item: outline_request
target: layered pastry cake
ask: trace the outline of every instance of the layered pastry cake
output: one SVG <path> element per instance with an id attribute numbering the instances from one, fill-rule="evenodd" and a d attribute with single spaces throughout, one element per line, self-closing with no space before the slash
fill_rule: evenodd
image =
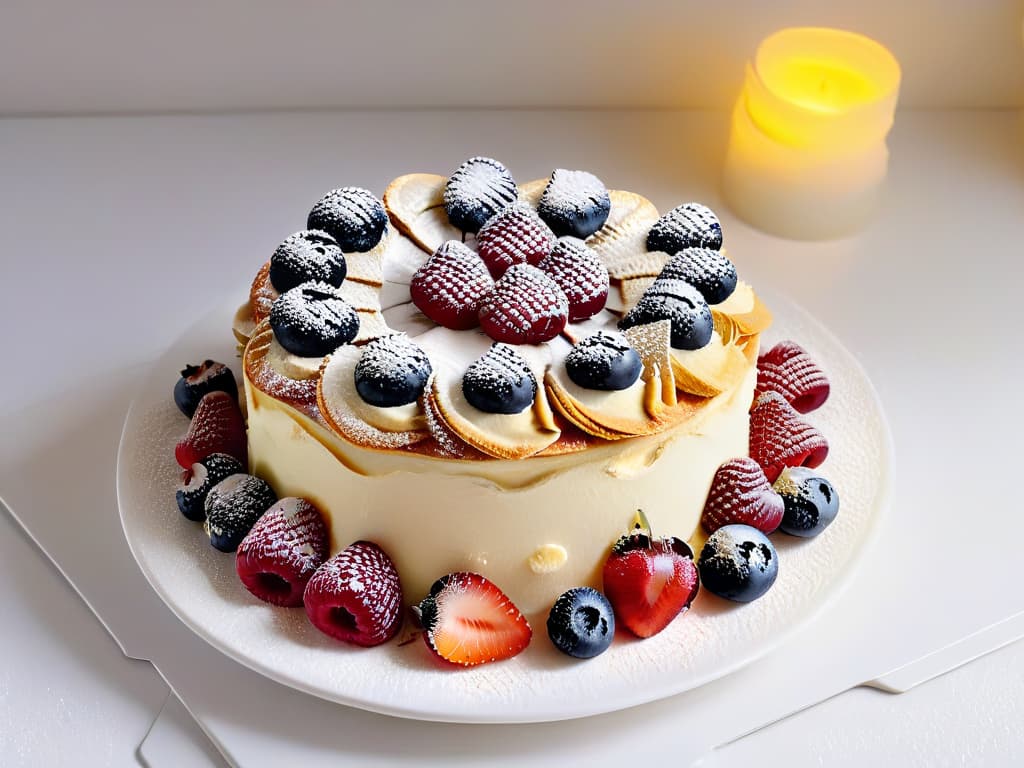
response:
<path id="1" fill-rule="evenodd" d="M 473 157 L 448 176 L 415 173 L 393 180 L 380 199 L 358 187 L 335 190 L 315 205 L 304 230 L 287 238 L 256 276 L 234 323 L 242 354 L 250 472 L 267 482 L 277 496 L 302 498 L 320 512 L 327 531 L 327 554 L 340 552 L 354 542 L 372 542 L 391 558 L 407 604 L 429 594 L 443 574 L 472 573 L 495 583 L 526 616 L 546 611 L 571 587 L 600 588 L 610 548 L 632 525 L 639 508 L 657 531 L 685 542 L 695 535 L 718 466 L 748 454 L 760 337 L 771 315 L 723 251 L 721 227 L 711 210 L 692 202 L 661 214 L 649 200 L 633 192 L 610 190 L 590 172 L 557 169 L 546 179 L 518 185 L 501 162 Z"/>
<path id="2" fill-rule="evenodd" d="M 371 647 L 393 640 L 403 626 L 420 633 L 434 655 L 450 664 L 468 666 L 510 658 L 527 648 L 540 618 L 554 647 L 575 658 L 592 658 L 610 647 L 618 628 L 642 639 L 659 633 L 687 611 L 700 589 L 736 603 L 762 599 L 780 572 L 772 533 L 813 539 L 835 520 L 840 502 L 832 484 L 814 470 L 828 456 L 828 442 L 805 417 L 829 396 L 829 380 L 804 348 L 789 340 L 759 351 L 771 315 L 725 253 L 719 220 L 699 203 L 684 203 L 663 214 L 637 193 L 613 190 L 588 171 L 556 169 L 548 178 L 520 185 L 499 161 L 476 156 L 446 176 L 410 173 L 391 182 L 381 198 L 357 186 L 333 190 L 312 207 L 304 229 L 287 237 L 258 271 L 233 326 L 242 359 L 242 396 L 230 367 L 210 360 L 186 367 L 174 387 L 174 402 L 191 423 L 174 451 L 183 472 L 175 501 L 184 517 L 201 523 L 212 547 L 234 554 L 235 572 L 251 595 L 274 606 L 303 608 L 314 627 L 343 642 Z"/>

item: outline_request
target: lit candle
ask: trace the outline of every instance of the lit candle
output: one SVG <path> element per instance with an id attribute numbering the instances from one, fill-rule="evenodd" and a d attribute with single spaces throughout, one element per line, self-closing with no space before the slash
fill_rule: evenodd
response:
<path id="1" fill-rule="evenodd" d="M 899 64 L 886 48 L 864 36 L 845 31 L 819 28 L 784 29 L 763 41 L 747 70 L 744 86 L 733 112 L 731 133 L 724 174 L 724 193 L 732 208 L 746 220 L 765 231 L 797 239 L 823 239 L 853 234 L 866 223 L 877 206 L 889 159 L 885 139 L 893 121 L 900 78 Z"/>

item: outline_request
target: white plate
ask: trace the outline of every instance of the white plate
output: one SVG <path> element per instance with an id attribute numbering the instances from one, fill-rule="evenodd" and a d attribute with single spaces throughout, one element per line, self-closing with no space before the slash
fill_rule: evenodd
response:
<path id="1" fill-rule="evenodd" d="M 177 511 L 173 495 L 180 476 L 172 448 L 189 426 L 171 400 L 172 387 L 183 364 L 208 358 L 236 360 L 229 323 L 235 307 L 226 307 L 197 323 L 157 362 L 128 414 L 118 456 L 118 498 L 123 527 L 131 550 L 151 585 L 176 615 L 199 636 L 235 660 L 283 684 L 340 703 L 401 717 L 458 722 L 539 722 L 586 716 L 625 708 L 695 688 L 756 660 L 816 613 L 848 579 L 876 527 L 888 492 L 891 455 L 889 432 L 874 389 L 854 357 L 812 317 L 782 298 L 768 297 L 777 321 L 765 344 L 787 337 L 798 341 L 821 363 L 832 381 L 831 399 L 809 417 L 830 440 L 830 456 L 821 469 L 836 487 L 842 501 L 839 517 L 821 536 L 807 541 L 775 534 L 780 563 L 779 580 L 765 597 L 749 605 L 733 604 L 702 592 L 688 612 L 655 637 L 640 641 L 620 633 L 608 652 L 585 663 L 560 655 L 548 641 L 543 621 L 534 621 L 534 642 L 512 660 L 464 670 L 441 667 L 421 640 L 402 645 L 395 641 L 374 649 L 347 647 L 321 634 L 308 623 L 303 609 L 274 608 L 251 597 L 234 574 L 234 557 L 209 547 L 200 525 L 185 520 Z"/>

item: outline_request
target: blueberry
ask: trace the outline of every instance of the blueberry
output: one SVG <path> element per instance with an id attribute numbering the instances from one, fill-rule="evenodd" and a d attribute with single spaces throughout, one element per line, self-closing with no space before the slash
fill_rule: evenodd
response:
<path id="1" fill-rule="evenodd" d="M 357 187 L 345 187 L 330 191 L 314 205 L 307 218 L 307 229 L 325 231 L 333 238 L 344 252 L 367 252 L 378 244 L 386 231 L 388 219 L 383 203 L 370 191 Z"/>
<path id="2" fill-rule="evenodd" d="M 538 214 L 558 236 L 570 236 L 585 239 L 601 228 L 607 219 L 610 212 L 611 203 L 608 191 L 600 179 L 589 172 L 555 169 L 538 203 Z"/>
<path id="3" fill-rule="evenodd" d="M 738 602 L 750 602 L 764 595 L 774 583 L 778 574 L 778 557 L 774 546 L 764 534 L 751 526 L 734 524 L 717 529 L 707 540 L 701 552 L 698 567 L 702 585 L 714 594 Z"/>
<path id="4" fill-rule="evenodd" d="M 463 378 L 462 391 L 467 401 L 476 408 L 487 413 L 506 414 L 520 413 L 532 404 L 537 390 L 537 383 L 525 360 L 512 346 L 496 342 L 484 355 L 470 365 Z"/>
<path id="5" fill-rule="evenodd" d="M 181 376 L 175 384 L 173 395 L 177 406 L 187 417 L 192 418 L 201 398 L 212 391 L 224 391 L 237 401 L 238 397 L 238 387 L 233 373 L 225 364 L 207 359 L 199 365 L 187 365 L 181 372 Z"/>
<path id="6" fill-rule="evenodd" d="M 788 534 L 808 538 L 816 536 L 826 529 L 835 518 L 839 510 L 839 497 L 830 482 L 808 467 L 784 468 L 773 486 L 782 498 L 785 506 L 784 515 L 779 529 Z"/>
<path id="7" fill-rule="evenodd" d="M 326 232 L 315 230 L 304 230 L 291 235 L 280 244 L 271 258 L 269 276 L 273 286 L 280 294 L 306 282 L 313 281 L 324 282 L 336 287 L 342 286 L 347 270 L 346 262 L 339 244 Z"/>
<path id="8" fill-rule="evenodd" d="M 239 473 L 229 476 L 210 489 L 204 504 L 206 519 L 204 527 L 213 547 L 224 552 L 233 552 L 252 527 L 277 499 L 276 494 L 264 480 L 251 475 Z"/>
<path id="9" fill-rule="evenodd" d="M 429 360 L 421 348 L 403 335 L 392 335 L 373 340 L 364 347 L 360 359 L 354 369 L 355 386 L 361 398 L 369 404 L 380 407 L 400 406 L 416 401 L 423 392 L 432 368 Z"/>
<path id="10" fill-rule="evenodd" d="M 205 501 L 210 489 L 232 474 L 244 473 L 245 469 L 239 460 L 224 453 L 214 453 L 192 465 L 185 475 L 184 481 L 176 490 L 176 501 L 180 512 L 188 519 L 202 522 L 205 518 Z"/>
<path id="11" fill-rule="evenodd" d="M 718 304 L 724 301 L 734 292 L 737 282 L 737 274 L 734 264 L 722 252 L 706 248 L 686 248 L 671 257 L 659 275 L 659 279 L 678 279 L 693 285 L 702 295 L 708 304 Z"/>
<path id="12" fill-rule="evenodd" d="M 671 346 L 676 349 L 687 350 L 701 349 L 710 341 L 713 330 L 713 319 L 709 306 L 698 290 L 689 284 L 677 279 L 658 279 L 646 290 L 636 305 L 619 321 L 618 326 L 622 330 L 667 319 L 671 322 Z"/>
<path id="13" fill-rule="evenodd" d="M 690 247 L 701 247 L 718 250 L 723 246 L 721 223 L 711 209 L 699 203 L 691 202 L 678 206 L 659 218 L 649 231 L 646 243 L 648 251 L 661 251 L 671 254 Z"/>
<path id="14" fill-rule="evenodd" d="M 497 160 L 485 157 L 474 157 L 463 163 L 451 175 L 446 184 L 443 196 L 445 208 L 451 224 L 464 232 L 477 232 L 493 216 L 518 199 L 518 190 L 515 181 L 505 166 Z"/>
<path id="15" fill-rule="evenodd" d="M 338 289 L 326 283 L 308 281 L 280 295 L 272 304 L 269 321 L 278 342 L 289 352 L 304 357 L 322 357 L 354 339 L 359 329 L 359 319 L 357 313 L 345 300 Z"/>
<path id="16" fill-rule="evenodd" d="M 555 601 L 547 620 L 548 635 L 556 648 L 572 657 L 584 659 L 594 657 L 604 652 L 611 644 L 615 630 L 613 609 L 606 597 L 600 592 L 590 587 L 577 587 L 566 591 Z"/>
<path id="17" fill-rule="evenodd" d="M 621 335 L 600 331 L 577 343 L 565 358 L 566 371 L 570 379 L 579 386 L 587 389 L 608 391 L 623 390 L 633 385 L 641 375 L 642 363 L 638 354 Z"/>

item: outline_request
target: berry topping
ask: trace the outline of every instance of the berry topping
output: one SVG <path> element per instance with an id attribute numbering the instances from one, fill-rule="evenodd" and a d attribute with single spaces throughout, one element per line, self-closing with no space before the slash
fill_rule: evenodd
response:
<path id="1" fill-rule="evenodd" d="M 392 561 L 375 543 L 359 541 L 352 544 L 322 565 L 310 579 L 304 594 L 305 609 L 312 624 L 324 633 L 338 640 L 366 647 L 380 645 L 394 636 L 399 630 L 401 622 L 402 589 L 397 571 Z"/>
<path id="2" fill-rule="evenodd" d="M 570 379 L 579 386 L 587 389 L 608 391 L 623 390 L 633 385 L 639 377 L 642 369 L 642 363 L 638 354 L 620 334 L 600 331 L 578 342 L 565 358 L 566 371 Z"/>
<path id="3" fill-rule="evenodd" d="M 565 294 L 553 279 L 539 269 L 528 264 L 518 264 L 508 269 L 481 301 L 479 311 L 479 320 L 482 330 L 494 340 L 511 344 L 537 344 L 548 341 L 558 335 L 564 328 L 568 319 L 569 305 Z"/>
<path id="4" fill-rule="evenodd" d="M 557 649 L 570 656 L 577 658 L 591 658 L 601 654 L 610 646 L 614 635 L 615 626 L 613 609 L 607 598 L 600 592 L 590 587 L 578 587 L 568 590 L 557 598 L 549 614 L 547 621 L 548 635 Z"/>
<path id="5" fill-rule="evenodd" d="M 191 418 L 204 395 L 214 391 L 223 391 L 237 401 L 238 395 L 238 387 L 232 371 L 224 364 L 207 359 L 199 365 L 187 365 L 181 372 L 181 376 L 174 386 L 174 399 L 177 406 L 185 415 Z"/>
<path id="6" fill-rule="evenodd" d="M 317 230 L 304 230 L 291 235 L 278 246 L 270 260 L 269 277 L 274 288 L 281 294 L 305 282 L 316 281 L 327 283 L 335 287 L 340 287 L 347 273 L 346 262 L 340 246 L 332 237 L 325 232 Z"/>
<path id="7" fill-rule="evenodd" d="M 229 476 L 209 490 L 205 503 L 206 520 L 204 527 L 214 548 L 225 552 L 233 552 L 251 528 L 277 499 L 273 490 L 265 481 L 252 475 L 239 473 Z"/>
<path id="8" fill-rule="evenodd" d="M 278 343 L 290 353 L 303 357 L 322 357 L 354 339 L 358 332 L 360 321 L 357 313 L 342 296 L 339 289 L 323 282 L 307 282 L 284 293 L 275 300 L 271 308 L 269 321 Z"/>
<path id="9" fill-rule="evenodd" d="M 659 279 L 679 279 L 695 287 L 709 304 L 718 304 L 726 300 L 735 290 L 737 282 L 737 273 L 734 265 L 724 254 L 716 250 L 695 247 L 685 249 L 672 256 L 660 273 Z"/>
<path id="10" fill-rule="evenodd" d="M 682 281 L 669 279 L 655 281 L 644 293 L 638 302 L 619 322 L 618 327 L 622 330 L 663 320 L 669 320 L 671 324 L 671 346 L 676 349 L 687 350 L 701 349 L 710 341 L 713 330 L 713 319 L 709 306 L 696 288 Z"/>
<path id="11" fill-rule="evenodd" d="M 371 250 L 379 243 L 387 227 L 388 219 L 383 203 L 368 190 L 357 187 L 346 187 L 332 190 L 317 202 L 310 212 L 307 221 L 307 229 L 324 231 L 332 237 L 344 252 L 363 252 Z"/>
<path id="12" fill-rule="evenodd" d="M 205 501 L 210 489 L 224 479 L 231 475 L 245 472 L 245 468 L 239 460 L 227 454 L 213 453 L 182 472 L 182 483 L 176 491 L 176 501 L 180 512 L 187 518 L 194 521 L 203 521 L 205 517 Z"/>
<path id="13" fill-rule="evenodd" d="M 801 346 L 792 341 L 782 341 L 760 356 L 758 362 L 757 395 L 770 391 L 780 393 L 798 412 L 806 414 L 820 407 L 829 398 L 830 386 L 828 379 L 820 367 Z"/>
<path id="14" fill-rule="evenodd" d="M 764 595 L 775 582 L 778 572 L 778 557 L 774 546 L 761 531 L 746 525 L 726 525 L 710 535 L 701 552 L 698 566 L 702 585 L 715 595 L 739 602 L 750 602 Z"/>
<path id="15" fill-rule="evenodd" d="M 839 497 L 830 482 L 807 467 L 784 468 L 773 487 L 783 499 L 785 509 L 780 528 L 784 532 L 791 535 L 808 538 L 816 536 L 827 528 L 837 516 L 839 509 Z"/>
<path id="16" fill-rule="evenodd" d="M 361 356 L 354 369 L 355 386 L 361 398 L 369 404 L 384 408 L 405 405 L 416 401 L 422 394 L 432 370 L 430 362 L 423 350 L 402 333 L 381 337 L 371 341 L 363 347 Z"/>
<path id="17" fill-rule="evenodd" d="M 754 527 L 766 534 L 771 533 L 778 528 L 783 516 L 783 501 L 769 483 L 762 469 L 752 458 L 737 458 L 726 462 L 719 467 L 713 480 L 702 514 L 701 524 L 709 534 L 726 525 L 743 524 Z"/>
<path id="18" fill-rule="evenodd" d="M 289 497 L 273 503 L 239 544 L 236 557 L 236 571 L 244 586 L 259 599 L 278 606 L 298 606 L 303 604 L 304 590 L 311 577 L 327 558 L 329 553 L 329 535 L 320 513 L 314 506 L 304 499 Z"/>
<path id="19" fill-rule="evenodd" d="M 415 609 L 425 633 L 424 638 L 429 648 L 441 658 L 454 664 L 470 666 L 511 658 L 526 648 L 532 638 L 532 631 L 525 617 L 506 595 L 492 582 L 477 573 L 459 572 L 443 576 L 432 585 L 429 595 L 423 599 Z"/>
<path id="20" fill-rule="evenodd" d="M 722 231 L 720 222 L 711 209 L 699 203 L 693 202 L 683 204 L 673 209 L 657 220 L 648 233 L 646 244 L 649 251 L 660 251 L 672 254 L 687 248 L 698 247 L 720 250 L 722 243 Z"/>
<path id="21" fill-rule="evenodd" d="M 793 407 L 777 392 L 766 392 L 756 398 L 750 417 L 749 454 L 763 469 L 769 482 L 775 482 L 784 467 L 794 467 L 799 466 L 816 467 L 824 461 L 828 454 L 829 447 L 825 438 L 814 426 L 803 420 Z"/>
<path id="22" fill-rule="evenodd" d="M 557 169 L 552 174 L 538 204 L 538 213 L 557 235 L 567 235 L 585 239 L 601 228 L 610 214 L 611 203 L 608 191 L 600 179 L 589 172 Z"/>
<path id="23" fill-rule="evenodd" d="M 518 190 L 515 181 L 505 166 L 496 160 L 485 157 L 474 157 L 463 163 L 448 179 L 443 196 L 445 208 L 451 224 L 464 232 L 478 232 L 488 220 L 518 198 Z"/>
<path id="24" fill-rule="evenodd" d="M 462 392 L 468 402 L 476 408 L 487 413 L 508 414 L 520 413 L 532 404 L 537 390 L 537 383 L 525 359 L 511 346 L 495 343 L 484 355 L 470 365 L 463 377 Z"/>
<path id="25" fill-rule="evenodd" d="M 230 455 L 245 465 L 247 461 L 247 444 L 244 421 L 238 403 L 229 395 L 219 390 L 204 395 L 195 411 L 187 435 L 175 446 L 175 458 L 183 469 L 190 470 L 192 466 L 214 453 L 222 453 Z"/>
<path id="26" fill-rule="evenodd" d="M 554 247 L 555 235 L 530 206 L 517 201 L 487 221 L 477 235 L 478 254 L 496 280 L 511 266 L 521 263 L 538 264 Z"/>
<path id="27" fill-rule="evenodd" d="M 617 619 L 638 637 L 645 638 L 660 632 L 677 616 L 688 608 L 698 592 L 699 580 L 691 549 L 685 542 L 675 537 L 654 539 L 643 513 L 639 513 L 640 521 L 632 531 L 618 540 L 603 568 L 604 591 L 614 608 Z"/>
<path id="28" fill-rule="evenodd" d="M 413 276 L 410 285 L 411 298 L 416 307 L 435 323 L 454 330 L 467 330 L 477 325 L 479 307 L 482 297 L 495 285 L 484 264 L 474 252 L 462 243 L 453 240 L 445 242 Z"/>
<path id="29" fill-rule="evenodd" d="M 569 304 L 569 322 L 575 322 L 589 318 L 603 309 L 607 300 L 609 289 L 609 272 L 595 252 L 581 240 L 571 237 L 564 237 L 559 239 L 550 254 L 539 263 L 538 267 L 552 278 L 565 294 Z"/>

